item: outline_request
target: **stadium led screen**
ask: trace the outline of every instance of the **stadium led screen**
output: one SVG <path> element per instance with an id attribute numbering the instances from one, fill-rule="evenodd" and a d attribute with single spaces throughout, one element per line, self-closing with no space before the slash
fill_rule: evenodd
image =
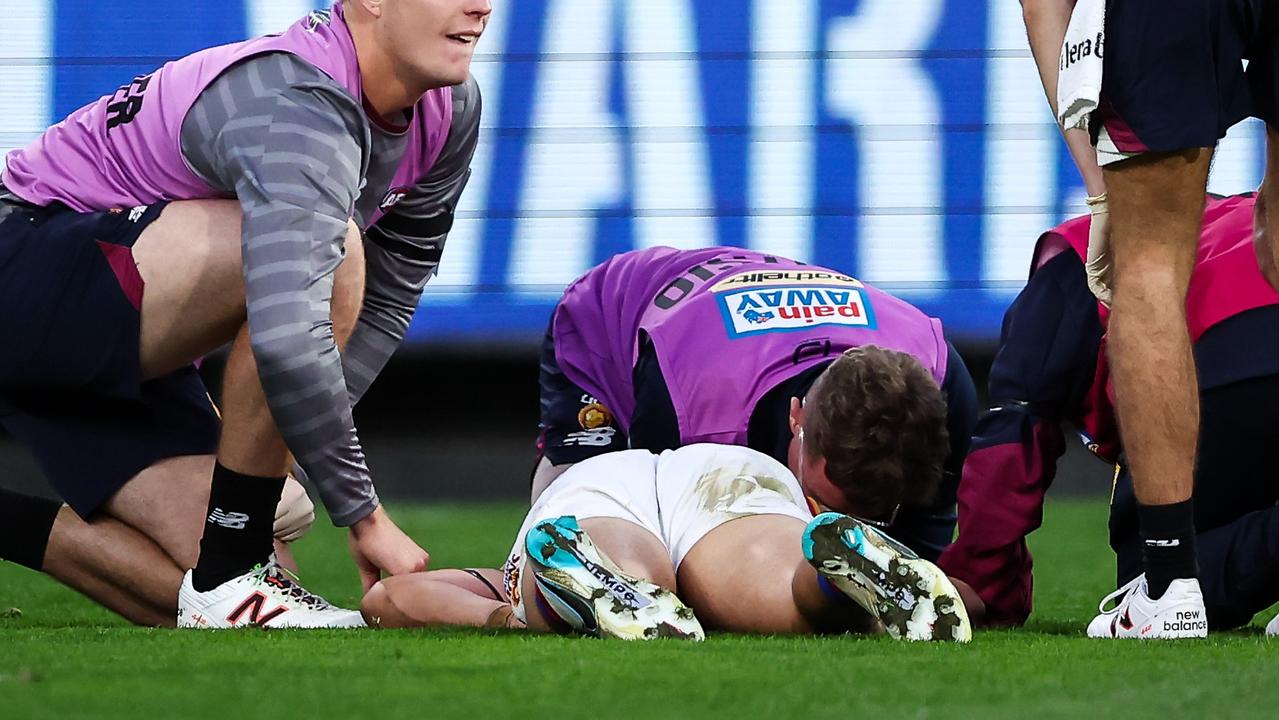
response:
<path id="1" fill-rule="evenodd" d="M 954 337 L 993 341 L 1003 309 L 1024 279 L 1030 250 L 1039 232 L 1082 209 L 1082 190 L 1051 122 L 1025 42 L 1018 2 L 1000 0 L 494 0 L 495 11 L 473 67 L 485 94 L 485 129 L 472 177 L 441 265 L 410 333 L 415 342 L 528 341 L 541 333 L 558 292 L 584 269 L 615 252 L 658 244 L 688 247 L 716 244 L 747 246 L 836 267 L 897 292 L 943 319 Z M 172 57 L 203 47 L 280 29 L 315 5 L 307 0 L 229 0 L 213 3 L 152 0 L 0 0 L 5 40 L 0 59 L 0 150 L 22 144 L 59 117 Z M 1255 187 L 1262 170 L 1262 132 L 1255 123 L 1237 127 L 1217 156 L 1212 189 L 1230 193 Z"/>

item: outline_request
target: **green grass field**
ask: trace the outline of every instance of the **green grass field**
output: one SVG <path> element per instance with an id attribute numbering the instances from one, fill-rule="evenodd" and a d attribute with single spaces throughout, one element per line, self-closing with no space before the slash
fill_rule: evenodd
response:
<path id="1" fill-rule="evenodd" d="M 1095 502 L 1055 502 L 1033 544 L 1038 565 L 1036 613 L 1024 631 L 979 632 L 970 646 L 910 645 L 881 638 L 779 638 L 717 636 L 700 645 L 666 642 L 641 644 L 462 630 L 196 633 L 134 628 L 44 577 L 9 564 L 0 565 L 0 718 L 222 718 L 281 717 L 652 718 L 712 717 L 1069 718 L 1278 717 L 1279 640 L 1267 641 L 1257 628 L 1179 644 L 1097 642 L 1082 637 L 1082 628 L 1110 584 L 1113 562 L 1104 540 L 1104 506 Z M 434 567 L 495 565 L 507 550 L 523 511 L 515 506 L 392 507 L 403 527 L 432 550 Z M 306 585 L 337 602 L 356 604 L 359 588 L 339 531 L 318 525 L 296 548 Z"/>

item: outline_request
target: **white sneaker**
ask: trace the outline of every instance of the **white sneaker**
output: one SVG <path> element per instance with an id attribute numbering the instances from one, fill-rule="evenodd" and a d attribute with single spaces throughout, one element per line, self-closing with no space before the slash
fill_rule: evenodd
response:
<path id="1" fill-rule="evenodd" d="M 1099 606 L 1100 614 L 1088 624 L 1087 635 L 1094 638 L 1159 639 L 1203 638 L 1209 634 L 1205 607 L 1198 579 L 1175 579 L 1160 598 L 1153 600 L 1149 597 L 1146 579 L 1143 574 L 1106 597 Z M 1115 600 L 1114 607 L 1108 611 L 1105 607 Z"/>
<path id="2" fill-rule="evenodd" d="M 302 587 L 272 556 L 268 563 L 205 592 L 196 591 L 192 583 L 192 571 L 187 571 L 179 592 L 177 623 L 178 628 L 218 629 L 244 627 L 285 628 L 360 628 L 366 626 L 360 612 L 337 607 Z"/>

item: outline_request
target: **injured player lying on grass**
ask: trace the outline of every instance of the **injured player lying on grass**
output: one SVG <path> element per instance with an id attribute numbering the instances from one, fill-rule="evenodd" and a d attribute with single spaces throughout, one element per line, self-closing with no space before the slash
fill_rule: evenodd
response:
<path id="1" fill-rule="evenodd" d="M 613 452 L 575 464 L 542 494 L 528 513 L 503 568 L 439 570 L 387 578 L 373 587 L 361 605 L 370 626 L 388 628 L 445 625 L 523 628 L 546 632 L 572 632 L 625 639 L 704 638 L 703 629 L 750 633 L 885 632 L 899 639 L 969 641 L 972 630 L 962 601 L 942 571 L 865 522 L 838 513 L 820 512 L 785 466 L 762 454 L 742 447 L 698 444 L 656 455 L 642 449 Z"/>

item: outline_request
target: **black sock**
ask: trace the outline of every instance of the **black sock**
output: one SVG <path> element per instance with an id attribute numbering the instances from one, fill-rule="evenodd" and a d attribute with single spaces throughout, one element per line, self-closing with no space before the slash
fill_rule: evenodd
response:
<path id="1" fill-rule="evenodd" d="M 1160 598 L 1174 579 L 1197 578 L 1198 574 L 1195 540 L 1193 505 L 1192 499 L 1179 503 L 1149 506 L 1138 503 L 1138 515 L 1143 542 L 1142 551 L 1150 598 L 1155 599 Z"/>
<path id="2" fill-rule="evenodd" d="M 216 462 L 213 474 L 208 511 L 197 564 L 193 572 L 193 585 L 198 592 L 206 592 L 266 562 L 273 550 L 273 524 L 285 477 L 254 477 L 231 471 Z"/>
<path id="3" fill-rule="evenodd" d="M 0 559 L 16 563 L 37 571 L 42 571 L 44 558 L 51 532 L 62 503 L 44 498 L 25 495 L 6 490 L 0 488 Z"/>

